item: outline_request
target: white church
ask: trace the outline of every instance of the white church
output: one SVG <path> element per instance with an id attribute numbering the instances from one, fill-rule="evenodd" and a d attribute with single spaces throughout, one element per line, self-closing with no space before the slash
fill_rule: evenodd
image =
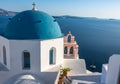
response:
<path id="1" fill-rule="evenodd" d="M 101 73 L 93 73 L 87 70 L 86 67 L 85 60 L 83 59 L 79 59 L 78 50 L 79 46 L 78 46 L 74 36 L 73 36 L 70 31 L 66 36 L 63 35 L 59 26 L 56 20 L 51 16 L 43 12 L 37 10 L 35 6 L 35 3 L 33 3 L 33 7 L 32 10 L 27 10 L 20 13 L 15 16 L 11 19 L 10 20 L 2 35 L 0 35 L 0 84 L 58 84 L 60 73 L 61 66 L 62 67 L 66 67 L 72 69 L 68 75 L 73 79 L 71 81 L 67 80 L 67 77 L 63 82 L 63 84 L 115 84 L 120 84 L 120 64 L 119 57 L 115 55 L 115 56 L 111 57 L 109 63 L 108 68 L 106 68 L 106 65 L 103 65 L 102 76 L 101 78 Z"/>
<path id="2" fill-rule="evenodd" d="M 78 55 L 76 51 L 73 47 L 70 49 L 66 49 L 68 48 L 66 47 L 65 51 L 64 50 L 64 37 L 58 24 L 56 20 L 51 16 L 43 12 L 37 10 L 35 6 L 35 3 L 33 3 L 33 9 L 31 10 L 27 10 L 20 13 L 13 17 L 9 22 L 5 30 L 4 31 L 2 36 L 0 36 L 0 84 L 54 84 L 61 66 L 68 66 L 71 68 L 73 68 L 73 72 L 71 72 L 75 74 L 82 73 L 86 73 L 85 61 L 81 59 L 78 59 Z M 74 72 L 74 68 L 71 63 L 75 62 L 75 60 L 77 65 L 83 64 L 82 70 L 81 71 L 78 67 L 78 72 L 75 71 Z M 68 59 L 64 60 L 64 54 L 65 53 L 63 52 L 69 52 L 67 51 L 70 50 L 70 56 L 66 53 L 65 55 L 67 55 Z M 77 45 L 77 46 L 75 46 L 78 52 L 78 46 L 75 42 L 74 44 L 74 38 L 71 39 L 73 39 L 72 44 Z M 71 32 L 68 34 L 72 36 Z M 71 58 L 72 56 L 74 59 Z"/>

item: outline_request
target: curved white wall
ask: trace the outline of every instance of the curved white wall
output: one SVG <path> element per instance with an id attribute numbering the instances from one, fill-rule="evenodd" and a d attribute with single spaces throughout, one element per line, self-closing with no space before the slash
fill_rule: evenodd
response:
<path id="1" fill-rule="evenodd" d="M 118 77 L 120 68 L 120 55 L 112 55 L 109 60 L 108 71 L 107 73 L 106 84 L 117 84 Z"/>

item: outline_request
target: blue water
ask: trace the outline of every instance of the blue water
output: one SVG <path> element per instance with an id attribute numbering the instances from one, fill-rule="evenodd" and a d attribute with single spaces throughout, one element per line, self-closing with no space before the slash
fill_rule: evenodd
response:
<path id="1" fill-rule="evenodd" d="M 86 62 L 87 69 L 91 70 L 92 71 L 101 71 L 102 64 L 107 63 L 109 58 L 112 54 L 120 54 L 120 20 L 109 19 L 105 19 L 89 18 L 85 18 L 73 17 L 66 16 L 62 17 L 55 17 L 59 24 L 63 33 L 66 34 L 70 31 L 71 31 L 73 35 L 74 35 L 77 42 L 79 46 L 79 54 L 80 58 L 84 58 Z M 3 32 L 5 27 L 9 20 L 7 19 L 10 17 L 3 16 L 5 17 L 0 17 L 0 35 Z M 90 65 L 94 65 L 97 67 L 95 68 L 91 68 Z"/>
<path id="2" fill-rule="evenodd" d="M 88 18 L 84 18 L 66 17 L 61 17 L 57 18 L 57 20 L 59 23 L 61 27 L 63 33 L 68 33 L 68 31 L 71 31 L 74 36 L 75 34 L 75 38 L 77 42 L 79 45 L 79 52 L 80 58 L 84 58 L 85 59 L 87 68 L 92 71 L 97 71 L 101 72 L 101 70 L 102 64 L 107 63 L 110 56 L 114 54 L 120 54 L 120 20 L 110 20 L 106 19 Z M 91 68 L 90 65 L 94 65 L 97 67 L 95 68 Z"/>
<path id="3" fill-rule="evenodd" d="M 11 16 L 0 16 L 0 35 L 1 35 L 6 27 L 7 23 L 9 22 L 9 18 L 11 18 Z"/>

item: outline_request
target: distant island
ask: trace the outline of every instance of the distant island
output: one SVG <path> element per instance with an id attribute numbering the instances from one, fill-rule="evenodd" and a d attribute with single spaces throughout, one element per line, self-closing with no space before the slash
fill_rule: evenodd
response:
<path id="1" fill-rule="evenodd" d="M 9 11 L 5 10 L 0 8 L 0 16 L 12 16 L 16 15 L 17 12 Z"/>

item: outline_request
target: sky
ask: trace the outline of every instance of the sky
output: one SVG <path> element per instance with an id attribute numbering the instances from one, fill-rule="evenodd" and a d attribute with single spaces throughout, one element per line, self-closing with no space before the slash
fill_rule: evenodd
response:
<path id="1" fill-rule="evenodd" d="M 22 12 L 20 11 L 28 10 L 32 9 L 32 4 L 34 1 L 37 5 L 37 9 L 41 11 L 43 11 L 51 15 L 56 16 L 67 15 L 83 17 L 90 17 L 107 18 L 120 19 L 120 0 L 0 0 L 0 8 L 12 11 Z"/>

